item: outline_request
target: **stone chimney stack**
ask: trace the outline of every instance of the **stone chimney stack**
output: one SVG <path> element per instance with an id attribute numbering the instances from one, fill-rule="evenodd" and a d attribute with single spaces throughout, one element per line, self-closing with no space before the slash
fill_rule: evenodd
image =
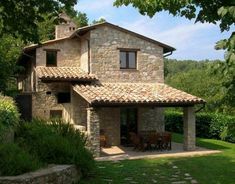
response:
<path id="1" fill-rule="evenodd" d="M 60 23 L 59 25 L 56 25 L 55 30 L 55 37 L 56 39 L 63 38 L 69 36 L 75 31 L 77 27 L 76 25 L 67 14 L 63 13 L 62 13 L 59 15 Z"/>

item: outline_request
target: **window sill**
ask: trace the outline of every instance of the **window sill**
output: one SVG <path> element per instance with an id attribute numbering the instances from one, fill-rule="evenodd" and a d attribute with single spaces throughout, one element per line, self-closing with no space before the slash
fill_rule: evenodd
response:
<path id="1" fill-rule="evenodd" d="M 120 69 L 120 71 L 133 72 L 139 72 L 139 70 L 135 69 Z"/>

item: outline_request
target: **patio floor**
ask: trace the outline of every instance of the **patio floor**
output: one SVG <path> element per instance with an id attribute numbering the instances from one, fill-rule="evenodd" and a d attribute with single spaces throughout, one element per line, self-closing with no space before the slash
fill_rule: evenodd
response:
<path id="1" fill-rule="evenodd" d="M 183 150 L 183 144 L 179 143 L 174 143 L 173 141 L 172 145 L 172 149 L 168 151 L 145 151 L 145 152 L 133 150 L 133 147 L 113 146 L 110 148 L 102 148 L 100 157 L 96 158 L 97 161 L 112 161 L 117 160 L 134 159 L 151 158 L 170 157 L 177 157 L 196 156 L 206 155 L 210 154 L 219 153 L 222 151 L 215 150 L 211 150 L 204 148 L 200 147 L 196 147 L 196 151 L 187 151 Z"/>

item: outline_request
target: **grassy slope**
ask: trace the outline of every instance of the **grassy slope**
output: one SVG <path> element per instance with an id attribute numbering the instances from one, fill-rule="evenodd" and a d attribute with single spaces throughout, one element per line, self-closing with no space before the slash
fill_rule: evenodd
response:
<path id="1" fill-rule="evenodd" d="M 131 182 L 124 179 L 133 178 L 140 183 L 153 183 L 152 179 L 156 179 L 160 183 L 170 183 L 169 178 L 173 173 L 172 165 L 178 166 L 180 170 L 184 173 L 190 173 L 192 177 L 200 183 L 223 184 L 235 184 L 235 144 L 233 144 L 217 140 L 204 139 L 198 138 L 197 141 L 197 145 L 200 146 L 212 149 L 222 150 L 223 152 L 218 154 L 203 156 L 180 158 L 170 158 L 133 160 L 129 160 L 123 161 L 117 163 L 109 162 L 101 162 L 97 163 L 98 167 L 92 178 L 82 181 L 83 184 L 92 183 L 100 184 L 103 183 L 108 183 L 110 179 L 113 181 L 109 183 L 128 183 Z M 182 142 L 183 139 L 182 135 L 174 134 L 173 138 L 175 142 Z M 160 175 L 156 175 L 157 172 Z"/>
<path id="2" fill-rule="evenodd" d="M 234 184 L 235 182 L 235 144 L 217 140 L 197 138 L 197 145 L 203 147 L 205 147 L 211 149 L 221 150 L 223 152 L 222 153 L 206 156 L 186 158 L 174 159 L 175 160 L 175 164 L 184 169 L 189 171 L 200 183 L 205 183 L 228 184 Z M 179 134 L 175 134 L 174 136 L 174 140 L 180 142 L 182 142 L 183 137 Z"/>

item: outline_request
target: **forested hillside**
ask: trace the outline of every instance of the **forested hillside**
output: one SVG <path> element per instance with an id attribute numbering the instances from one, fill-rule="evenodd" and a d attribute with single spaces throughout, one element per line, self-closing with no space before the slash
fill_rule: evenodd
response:
<path id="1" fill-rule="evenodd" d="M 212 61 L 206 60 L 201 61 L 185 60 L 165 59 L 165 82 L 175 88 L 183 90 L 191 94 L 201 97 L 207 101 L 206 107 L 203 111 L 216 112 L 220 112 L 233 115 L 235 113 L 234 100 L 227 100 L 228 96 L 227 90 L 224 86 L 225 81 L 226 81 L 221 73 L 215 72 L 215 67 L 222 61 L 216 60 Z"/>

